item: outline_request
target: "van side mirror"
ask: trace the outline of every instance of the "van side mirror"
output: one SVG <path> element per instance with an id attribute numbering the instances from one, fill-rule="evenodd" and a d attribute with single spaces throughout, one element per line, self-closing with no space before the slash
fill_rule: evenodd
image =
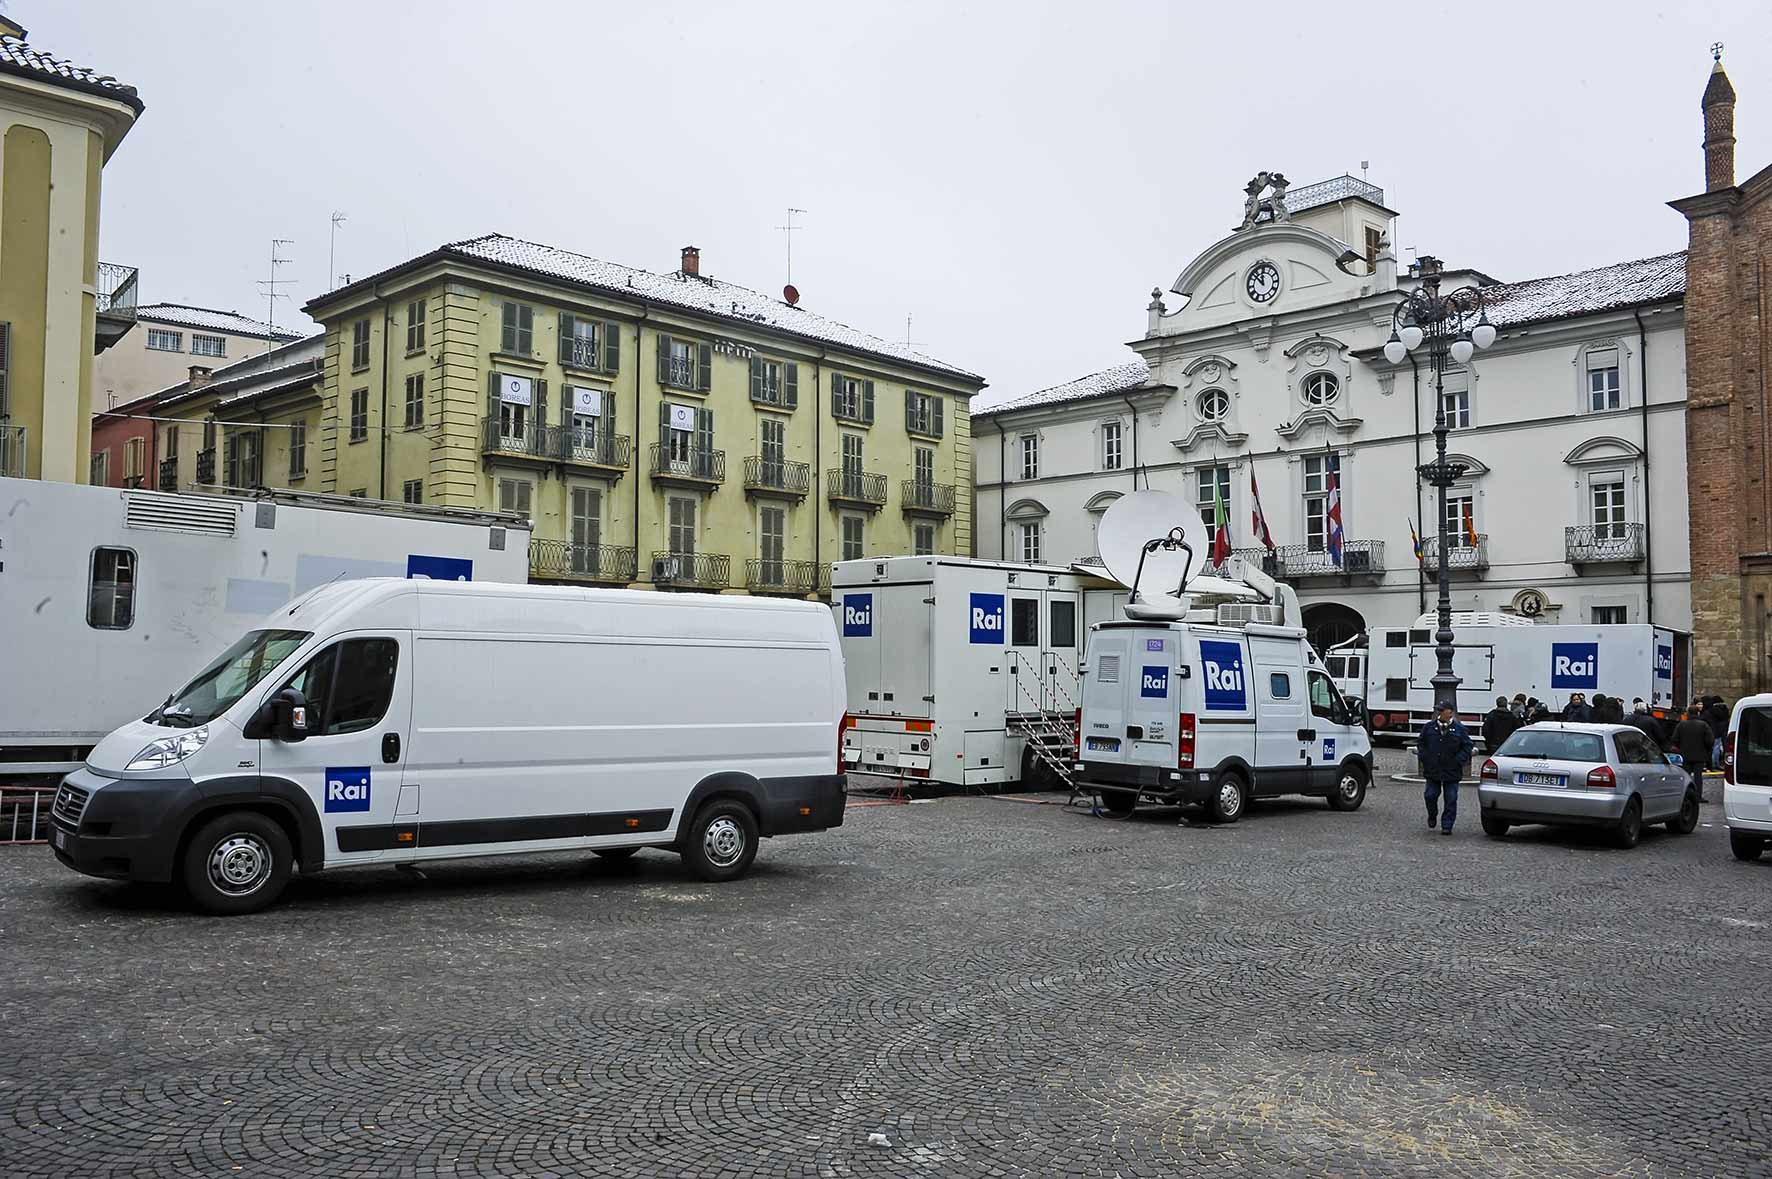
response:
<path id="1" fill-rule="evenodd" d="M 269 736 L 276 740 L 288 743 L 304 741 L 309 734 L 309 710 L 304 695 L 296 688 L 288 687 L 281 690 L 266 703 Z"/>

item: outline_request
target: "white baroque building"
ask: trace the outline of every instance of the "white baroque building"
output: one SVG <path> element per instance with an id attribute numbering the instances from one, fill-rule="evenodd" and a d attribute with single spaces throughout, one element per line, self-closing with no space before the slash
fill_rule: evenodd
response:
<path id="1" fill-rule="evenodd" d="M 1416 472 L 1433 454 L 1434 390 L 1424 351 L 1393 367 L 1382 354 L 1400 296 L 1419 282 L 1417 265 L 1400 275 L 1388 244 L 1393 218 L 1380 189 L 1346 175 L 1249 208 L 1245 225 L 1204 249 L 1174 280 L 1175 308 L 1153 290 L 1145 335 L 1129 345 L 1136 356 L 1112 368 L 974 412 L 979 556 L 1066 562 L 1095 556 L 1094 528 L 1110 502 L 1136 487 L 1171 490 L 1197 503 L 1209 526 L 1214 522 L 1214 482 L 1228 505 L 1233 544 L 1297 587 L 1315 641 L 1327 646 L 1372 627 L 1403 627 L 1435 604 L 1435 492 Z M 1653 622 L 1686 632 L 1691 626 L 1685 457 L 1684 253 L 1677 253 L 1566 275 L 1503 284 L 1474 270 L 1443 272 L 1440 289 L 1480 286 L 1499 339 L 1443 381 L 1452 455 L 1469 467 L 1449 502 L 1454 609 L 1521 613 L 1549 623 Z M 1339 475 L 1346 552 L 1339 568 L 1326 552 L 1326 471 Z M 1252 532 L 1252 475 L 1276 550 L 1270 556 Z M 1411 526 L 1422 536 L 1423 559 L 1412 550 Z"/>

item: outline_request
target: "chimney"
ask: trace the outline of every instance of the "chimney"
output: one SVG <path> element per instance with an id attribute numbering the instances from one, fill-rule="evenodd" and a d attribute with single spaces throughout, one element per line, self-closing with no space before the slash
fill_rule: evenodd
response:
<path id="1" fill-rule="evenodd" d="M 681 262 L 680 269 L 681 273 L 691 276 L 699 276 L 699 248 L 694 246 L 683 246 L 681 252 Z"/>
<path id="2" fill-rule="evenodd" d="M 1733 132 L 1735 93 L 1720 62 L 1721 45 L 1713 46 L 1714 66 L 1700 103 L 1703 114 L 1706 192 L 1712 192 L 1733 187 L 1735 137 Z"/>
<path id="3" fill-rule="evenodd" d="M 212 368 L 208 366 L 198 365 L 191 365 L 188 370 L 189 374 L 188 383 L 191 389 L 201 388 L 211 382 Z"/>

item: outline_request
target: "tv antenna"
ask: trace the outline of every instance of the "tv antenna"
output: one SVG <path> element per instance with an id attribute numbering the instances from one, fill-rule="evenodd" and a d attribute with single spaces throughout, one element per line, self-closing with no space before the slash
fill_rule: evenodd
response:
<path id="1" fill-rule="evenodd" d="M 337 279 L 337 273 L 335 267 L 336 237 L 339 226 L 347 221 L 346 215 L 339 211 L 334 211 L 330 216 L 331 225 L 329 241 L 328 274 L 327 280 L 330 290 Z"/>
<path id="2" fill-rule="evenodd" d="M 280 239 L 272 238 L 271 243 L 269 277 L 265 280 L 259 280 L 258 284 L 264 291 L 267 299 L 268 313 L 267 323 L 271 330 L 267 333 L 266 352 L 270 351 L 275 345 L 275 308 L 277 299 L 288 299 L 278 288 L 295 280 L 279 277 L 279 268 L 291 261 L 280 254 L 281 246 L 292 244 L 294 239 Z"/>
<path id="3" fill-rule="evenodd" d="M 907 349 L 914 349 L 917 345 L 912 336 L 912 327 L 913 317 L 912 313 L 907 312 L 906 318 L 905 339 L 904 343 Z"/>
<path id="4" fill-rule="evenodd" d="M 1361 178 L 1363 183 L 1367 181 L 1367 175 L 1369 167 L 1369 161 L 1362 159 L 1360 165 L 1362 174 Z"/>
<path id="5" fill-rule="evenodd" d="M 791 261 L 791 250 L 792 234 L 795 230 L 805 228 L 794 223 L 795 215 L 804 215 L 807 211 L 799 208 L 789 207 L 786 211 L 786 224 L 775 227 L 784 233 L 786 249 L 786 282 L 792 286 Z"/>

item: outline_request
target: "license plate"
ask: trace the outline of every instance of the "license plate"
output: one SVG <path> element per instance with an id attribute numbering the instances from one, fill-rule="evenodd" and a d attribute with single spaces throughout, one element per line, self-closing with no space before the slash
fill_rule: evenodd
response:
<path id="1" fill-rule="evenodd" d="M 58 850 L 66 850 L 67 842 L 67 833 L 59 829 L 54 829 L 52 835 L 53 846 Z"/>
<path id="2" fill-rule="evenodd" d="M 1118 751 L 1120 743 L 1118 739 L 1108 738 L 1088 737 L 1086 741 L 1086 749 L 1090 751 L 1113 752 Z"/>
<path id="3" fill-rule="evenodd" d="M 1562 787 L 1566 785 L 1566 775 L 1544 773 L 1524 772 L 1517 772 L 1515 780 L 1517 784 Z"/>

